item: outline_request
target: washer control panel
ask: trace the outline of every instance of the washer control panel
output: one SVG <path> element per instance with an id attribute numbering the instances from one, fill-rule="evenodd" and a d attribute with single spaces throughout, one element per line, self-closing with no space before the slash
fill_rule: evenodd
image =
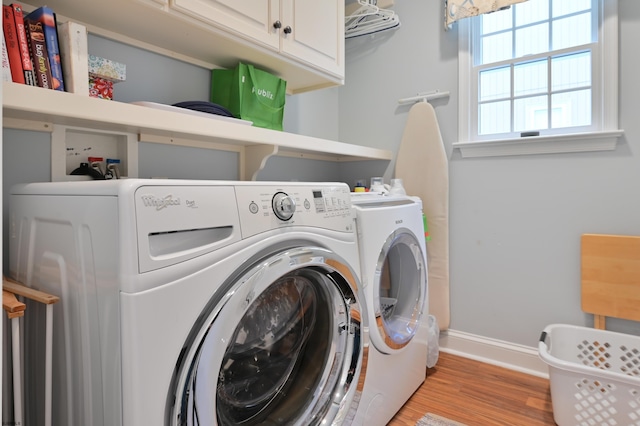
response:
<path id="1" fill-rule="evenodd" d="M 292 182 L 281 185 L 255 185 L 249 186 L 239 185 L 235 187 L 243 237 L 245 237 L 279 227 L 296 226 L 316 227 L 344 232 L 354 232 L 353 212 L 351 207 L 349 187 L 345 184 L 335 183 L 298 183 Z"/>
<path id="2" fill-rule="evenodd" d="M 272 208 L 275 215 L 281 220 L 286 221 L 292 218 L 295 212 L 296 206 L 295 200 L 290 196 L 283 192 L 277 192 L 272 199 Z"/>

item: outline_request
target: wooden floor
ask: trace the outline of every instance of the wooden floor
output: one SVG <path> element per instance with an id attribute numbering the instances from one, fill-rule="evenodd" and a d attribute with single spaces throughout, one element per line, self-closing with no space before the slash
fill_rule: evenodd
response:
<path id="1" fill-rule="evenodd" d="M 472 426 L 531 426 L 554 425 L 548 380 L 441 352 L 436 367 L 428 369 L 426 381 L 388 424 L 392 426 L 413 426 L 427 411 Z"/>

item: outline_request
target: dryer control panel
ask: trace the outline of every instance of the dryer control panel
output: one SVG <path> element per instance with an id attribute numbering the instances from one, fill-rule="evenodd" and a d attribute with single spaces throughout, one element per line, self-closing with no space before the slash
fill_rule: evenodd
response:
<path id="1" fill-rule="evenodd" d="M 300 184 L 293 182 L 280 185 L 263 185 L 235 186 L 243 238 L 273 229 L 292 226 L 313 227 L 343 232 L 354 232 L 353 212 L 351 207 L 349 187 L 345 184 L 306 183 Z"/>

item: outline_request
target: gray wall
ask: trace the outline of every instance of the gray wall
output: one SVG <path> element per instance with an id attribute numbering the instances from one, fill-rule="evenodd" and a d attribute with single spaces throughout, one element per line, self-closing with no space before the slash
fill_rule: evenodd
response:
<path id="1" fill-rule="evenodd" d="M 626 131 L 614 152 L 463 159 L 451 146 L 457 139 L 457 29 L 445 32 L 442 25 L 443 2 L 396 2 L 395 10 L 401 18 L 402 27 L 385 37 L 347 40 L 347 83 L 339 92 L 339 136 L 342 141 L 397 151 L 409 108 L 397 107 L 397 100 L 430 90 L 451 91 L 450 99 L 433 101 L 449 160 L 450 188 L 450 245 L 451 329 L 534 347 L 543 327 L 553 322 L 592 326 L 591 317 L 580 309 L 580 237 L 582 233 L 640 234 L 640 123 L 635 116 L 640 107 L 636 41 L 640 36 L 640 2 L 620 0 L 620 127 Z M 608 320 L 609 329 L 640 334 L 638 323 Z M 386 172 L 388 177 L 393 174 L 393 163 Z"/>
<path id="2" fill-rule="evenodd" d="M 549 323 L 563 322 L 590 326 L 590 317 L 581 312 L 579 296 L 579 237 L 584 232 L 640 235 L 640 123 L 634 115 L 640 110 L 639 85 L 635 73 L 639 65 L 634 45 L 640 34 L 640 2 L 620 0 L 621 79 L 620 126 L 626 133 L 614 152 L 464 159 L 450 146 L 457 138 L 457 30 L 443 31 L 443 2 L 421 1 L 398 1 L 395 8 L 403 24 L 397 31 L 347 40 L 346 86 L 288 97 L 285 118 L 285 131 L 397 151 L 409 106 L 398 106 L 396 100 L 434 89 L 451 91 L 451 98 L 433 101 L 450 163 L 450 212 L 451 328 L 457 330 L 534 347 L 541 329 Z M 115 95 L 119 101 L 143 100 L 170 103 L 186 100 L 208 100 L 210 74 L 207 70 L 96 37 L 90 37 L 90 53 L 127 63 L 127 82 L 116 84 Z M 237 170 L 227 153 L 208 152 L 204 159 L 201 151 L 150 144 L 140 144 L 140 175 L 214 179 L 237 179 Z M 46 180 L 50 174 L 48 134 L 8 130 L 3 131 L 4 216 L 6 220 L 8 186 L 16 182 Z M 384 174 L 388 179 L 394 174 L 394 164 L 384 162 L 335 164 L 313 160 L 272 158 L 258 179 L 341 180 L 350 183 L 357 178 Z M 640 334 L 638 324 L 611 320 L 610 328 Z M 196 161 L 199 167 L 188 167 Z"/>

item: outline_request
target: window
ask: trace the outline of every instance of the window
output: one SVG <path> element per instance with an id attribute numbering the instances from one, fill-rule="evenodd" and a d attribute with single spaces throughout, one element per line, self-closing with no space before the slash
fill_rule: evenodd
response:
<path id="1" fill-rule="evenodd" d="M 614 149 L 617 137 L 623 133 L 617 129 L 617 0 L 529 0 L 500 11 L 459 21 L 460 55 L 460 142 L 453 145 L 470 154 L 468 148 L 491 147 L 490 151 L 478 155 L 498 155 Z"/>

